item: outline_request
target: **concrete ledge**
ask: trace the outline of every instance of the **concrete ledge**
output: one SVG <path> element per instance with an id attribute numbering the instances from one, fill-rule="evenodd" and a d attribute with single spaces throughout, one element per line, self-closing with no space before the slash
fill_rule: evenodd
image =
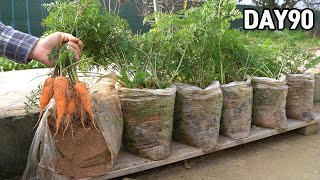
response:
<path id="1" fill-rule="evenodd" d="M 318 133 L 320 129 L 320 123 L 316 123 L 314 124 L 313 124 L 297 129 L 296 132 L 303 135 L 307 136 Z"/>
<path id="2" fill-rule="evenodd" d="M 0 179 L 10 178 L 16 176 L 21 176 L 24 170 L 30 146 L 36 129 L 33 128 L 38 118 L 38 113 L 34 111 L 27 115 L 24 109 L 24 102 L 28 99 L 24 98 L 30 94 L 31 90 L 36 89 L 39 84 L 48 76 L 42 76 L 49 72 L 48 69 L 33 69 L 31 70 L 0 72 L 0 88 L 1 86 L 0 95 L 1 96 L 0 107 Z"/>
<path id="3" fill-rule="evenodd" d="M 36 129 L 33 128 L 36 122 L 39 113 L 35 113 L 30 115 L 26 115 L 3 117 L 0 118 L 0 142 L 1 146 L 0 151 L 0 179 L 8 178 L 21 175 L 25 167 L 30 146 Z"/>

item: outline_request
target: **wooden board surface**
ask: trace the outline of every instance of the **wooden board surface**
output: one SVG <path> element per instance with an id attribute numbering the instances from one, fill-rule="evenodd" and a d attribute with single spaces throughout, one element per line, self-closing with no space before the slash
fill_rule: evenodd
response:
<path id="1" fill-rule="evenodd" d="M 111 172 L 105 175 L 99 177 L 91 178 L 89 179 L 96 180 L 101 180 L 114 178 L 138 172 L 169 164 L 199 156 L 206 154 L 199 149 L 174 141 L 173 142 L 171 148 L 171 156 L 166 159 L 158 161 L 153 161 L 143 158 L 142 158 L 124 150 L 121 150 L 120 154 L 119 154 L 117 163 Z M 220 135 L 218 140 L 219 144 L 215 151 L 217 151 L 229 148 L 243 144 L 261 139 L 272 136 L 277 134 L 284 133 L 275 130 L 257 127 L 254 126 L 251 130 L 250 136 L 246 138 L 237 140 L 233 140 L 229 138 Z M 315 120 L 308 122 L 288 119 L 288 128 L 285 132 L 300 128 L 308 125 L 320 122 L 320 116 L 318 113 Z"/>

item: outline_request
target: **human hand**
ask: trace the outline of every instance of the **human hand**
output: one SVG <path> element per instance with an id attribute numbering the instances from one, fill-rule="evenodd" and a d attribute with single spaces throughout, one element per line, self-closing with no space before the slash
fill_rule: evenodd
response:
<path id="1" fill-rule="evenodd" d="M 48 59 L 48 55 L 52 50 L 54 47 L 59 48 L 62 46 L 63 42 L 68 42 L 67 44 L 69 47 L 74 53 L 75 61 L 78 61 L 80 58 L 81 52 L 84 46 L 81 40 L 78 39 L 72 35 L 67 33 L 57 32 L 54 33 L 49 35 L 44 38 L 39 40 L 35 45 L 31 51 L 28 57 L 28 59 L 32 59 L 36 60 L 45 65 L 50 67 L 54 67 L 55 63 L 55 61 L 51 61 Z"/>

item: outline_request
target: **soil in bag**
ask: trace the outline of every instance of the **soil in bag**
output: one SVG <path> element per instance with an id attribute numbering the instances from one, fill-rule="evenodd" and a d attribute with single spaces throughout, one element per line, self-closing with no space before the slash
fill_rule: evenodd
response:
<path id="1" fill-rule="evenodd" d="M 221 87 L 223 94 L 223 104 L 221 122 L 220 130 L 222 134 L 233 139 L 239 139 L 247 137 L 250 135 L 251 124 L 252 118 L 252 105 L 253 91 L 251 85 L 251 78 L 246 81 L 236 82 L 232 82 L 228 84 L 222 85 Z"/>
<path id="2" fill-rule="evenodd" d="M 56 150 L 58 157 L 55 163 L 55 173 L 63 176 L 77 179 L 82 178 L 96 176 L 104 174 L 106 170 L 111 168 L 110 158 L 111 156 L 110 152 L 102 134 L 98 131 L 88 122 L 87 127 L 91 129 L 84 129 L 81 124 L 77 123 L 72 123 L 72 130 L 68 131 L 63 135 L 61 131 L 55 136 L 54 141 Z M 55 120 L 51 117 L 49 117 L 49 126 L 51 131 L 51 135 L 55 133 L 55 129 L 54 124 Z"/>
<path id="3" fill-rule="evenodd" d="M 99 176 L 108 173 L 114 165 L 121 146 L 122 133 L 123 127 L 122 114 L 119 97 L 115 88 L 115 84 L 116 80 L 109 78 L 103 78 L 96 83 L 91 89 L 91 95 L 95 117 L 96 124 L 99 129 L 95 129 L 89 118 L 85 118 L 85 128 L 83 127 L 79 117 L 75 117 L 64 134 L 63 133 L 64 127 L 59 129 L 57 135 L 53 138 L 55 131 L 55 122 L 54 101 L 45 113 L 38 127 L 29 152 L 28 160 L 23 179 L 79 179 Z"/>
<path id="4" fill-rule="evenodd" d="M 213 150 L 216 148 L 218 140 L 220 123 L 222 106 L 223 98 L 222 93 L 219 82 L 215 81 L 211 85 L 204 89 L 194 86 L 180 83 L 176 84 L 177 89 L 175 105 L 174 120 L 173 138 L 177 140 L 190 145 L 202 149 L 205 153 Z"/>
<path id="5" fill-rule="evenodd" d="M 252 77 L 253 97 L 252 124 L 262 127 L 268 128 L 272 128 L 277 130 L 282 131 L 286 130 L 288 126 L 287 124 L 286 109 L 285 111 L 288 88 L 286 84 L 286 76 L 282 74 L 278 80 L 269 78 L 261 77 Z"/>
<path id="6" fill-rule="evenodd" d="M 309 121 L 310 120 L 314 119 L 313 104 L 314 92 L 315 84 L 314 75 L 312 74 L 288 74 L 287 77 L 288 93 L 287 97 L 286 110 L 287 117 L 292 119 Z"/>
<path id="7" fill-rule="evenodd" d="M 121 143 L 123 127 L 122 115 L 121 111 L 120 102 L 115 86 L 116 80 L 109 78 L 104 78 L 99 80 L 90 90 L 93 103 L 94 111 L 97 123 L 102 131 L 99 131 L 93 127 L 91 123 L 87 122 L 85 125 L 86 129 L 82 127 L 80 121 L 75 121 L 71 129 L 63 137 L 61 132 L 55 137 L 55 145 L 62 158 L 58 159 L 55 167 L 58 174 L 70 177 L 80 178 L 81 177 L 93 177 L 108 173 L 116 162 L 116 159 L 121 146 Z"/>
<path id="8" fill-rule="evenodd" d="M 121 106 L 123 114 L 124 125 L 123 144 L 129 151 L 137 155 L 153 160 L 159 160 L 167 158 L 170 154 L 170 148 L 172 136 L 174 104 L 175 100 L 176 87 L 172 86 L 171 88 L 163 89 L 132 89 L 120 87 L 118 90 L 121 102 Z"/>

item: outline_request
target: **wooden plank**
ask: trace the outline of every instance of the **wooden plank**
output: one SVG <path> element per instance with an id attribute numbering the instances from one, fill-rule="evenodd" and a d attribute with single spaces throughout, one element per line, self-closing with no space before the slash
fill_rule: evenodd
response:
<path id="1" fill-rule="evenodd" d="M 99 177 L 91 178 L 90 179 L 98 180 L 109 179 L 118 177 L 142 171 L 154 168 L 173 163 L 188 159 L 206 154 L 199 149 L 183 144 L 179 142 L 173 141 L 171 148 L 171 156 L 166 159 L 158 161 L 152 161 L 135 155 L 131 153 L 124 150 L 121 151 L 118 157 L 118 161 L 112 171 L 105 175 Z M 257 127 L 253 127 L 251 130 L 250 136 L 246 138 L 237 140 L 233 140 L 229 138 L 220 135 L 218 140 L 219 145 L 215 151 L 217 151 L 229 148 L 251 142 L 272 136 L 274 135 L 283 133 L 276 130 L 264 128 Z M 320 122 L 320 114 L 317 114 L 315 120 L 309 122 L 296 120 L 288 119 L 288 128 L 285 132 L 300 128 L 308 125 Z"/>

